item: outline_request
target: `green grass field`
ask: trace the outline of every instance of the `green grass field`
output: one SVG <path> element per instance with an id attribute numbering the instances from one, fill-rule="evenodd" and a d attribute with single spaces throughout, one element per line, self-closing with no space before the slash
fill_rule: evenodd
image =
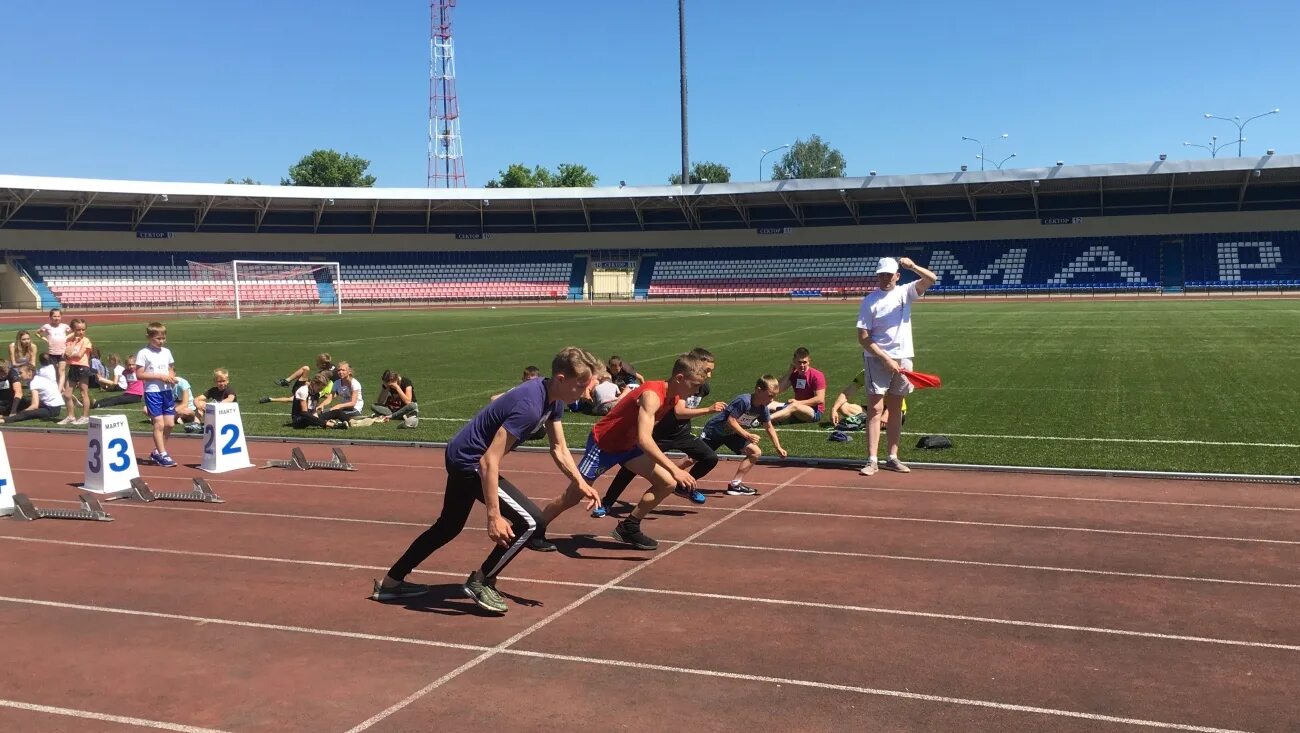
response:
<path id="1" fill-rule="evenodd" d="M 919 304 L 914 311 L 917 370 L 941 374 L 945 387 L 914 394 L 904 442 L 903 459 L 968 463 L 1295 475 L 1300 465 L 1300 350 L 1300 300 L 1185 301 L 1172 299 L 1146 302 L 1084 301 L 935 302 Z M 376 395 L 379 373 L 390 367 L 414 379 L 421 407 L 421 426 L 410 431 L 390 424 L 353 429 L 348 438 L 444 441 L 494 393 L 514 385 L 526 363 L 545 367 L 560 346 L 579 344 L 603 358 L 617 352 L 649 378 L 663 378 L 677 353 L 699 344 L 718 355 L 713 395 L 723 400 L 748 389 L 761 373 L 781 374 L 795 346 L 807 346 L 830 382 L 828 403 L 862 366 L 855 334 L 856 302 L 824 304 L 711 304 L 471 309 L 174 321 L 169 323 L 169 340 L 181 374 L 205 390 L 213 367 L 229 367 L 251 435 L 302 435 L 285 426 L 289 404 L 257 405 L 258 395 L 288 395 L 273 383 L 323 350 L 352 363 L 369 399 Z M 791 454 L 859 458 L 865 451 L 861 432 L 849 443 L 828 443 L 826 426 L 782 426 L 781 439 Z M 104 351 L 133 352 L 144 343 L 143 324 L 99 325 L 90 317 L 90 335 Z M 914 450 L 918 434 L 951 435 L 955 448 L 940 453 Z M 571 414 L 564 419 L 570 445 L 581 446 L 593 417 Z"/>

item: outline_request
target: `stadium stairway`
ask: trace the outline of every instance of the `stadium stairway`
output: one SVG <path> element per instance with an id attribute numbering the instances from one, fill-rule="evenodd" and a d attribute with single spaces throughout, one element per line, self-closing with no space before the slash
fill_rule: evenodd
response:
<path id="1" fill-rule="evenodd" d="M 32 286 L 40 300 L 40 308 L 44 310 L 63 307 L 58 298 L 35 268 L 31 267 L 25 259 L 11 259 L 11 263 L 18 271 Z"/>
<path id="2" fill-rule="evenodd" d="M 587 273 L 589 261 L 589 257 L 585 255 L 579 255 L 574 257 L 573 267 L 570 275 L 568 293 L 568 299 L 572 301 L 580 301 L 584 299 L 584 285 Z"/>
<path id="3" fill-rule="evenodd" d="M 641 256 L 634 283 L 633 300 L 644 300 L 648 299 L 657 257 L 653 252 Z"/>

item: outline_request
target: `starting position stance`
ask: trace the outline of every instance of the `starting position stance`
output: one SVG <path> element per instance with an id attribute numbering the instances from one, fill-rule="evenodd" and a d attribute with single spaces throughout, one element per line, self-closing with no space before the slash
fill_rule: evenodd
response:
<path id="1" fill-rule="evenodd" d="M 568 347 L 553 359 L 551 378 L 526 380 L 483 408 L 447 445 L 445 456 L 447 479 L 443 509 L 435 523 L 415 540 L 382 580 L 375 582 L 372 598 L 383 601 L 426 594 L 430 586 L 405 582 L 406 575 L 462 531 L 475 501 L 482 501 L 487 509 L 487 533 L 496 546 L 478 570 L 471 572 L 462 591 L 484 610 L 504 614 L 509 608 L 495 587 L 496 578 L 534 534 L 544 531 L 542 513 L 524 493 L 499 474 L 501 459 L 529 435 L 544 426 L 549 438 L 552 458 L 560 470 L 570 479 L 575 503 L 586 496 L 590 509 L 599 504 L 599 496 L 578 471 L 568 450 L 560 421 L 566 405 L 578 399 L 588 389 L 594 372 L 601 367 L 599 360 L 580 348 Z"/>
<path id="2" fill-rule="evenodd" d="M 657 549 L 657 542 L 642 533 L 640 528 L 643 518 L 676 488 L 694 489 L 696 478 L 672 462 L 657 445 L 653 433 L 655 426 L 674 409 L 677 402 L 697 393 L 706 376 L 706 361 L 691 354 L 684 354 L 677 358 L 668 381 L 649 381 L 628 392 L 607 415 L 594 425 L 588 437 L 585 452 L 579 464 L 582 481 L 574 479 L 562 495 L 551 501 L 543 511 L 544 524 L 548 524 L 565 511 L 579 503 L 590 483 L 614 465 L 621 465 L 652 483 L 631 514 L 620 522 L 611 533 L 615 539 L 643 550 Z M 553 551 L 557 547 L 546 539 L 544 533 L 536 533 L 529 544 L 530 548 L 539 551 Z"/>

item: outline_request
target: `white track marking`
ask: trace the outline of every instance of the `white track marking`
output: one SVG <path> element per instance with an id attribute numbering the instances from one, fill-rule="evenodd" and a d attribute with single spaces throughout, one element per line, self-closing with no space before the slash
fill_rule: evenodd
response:
<path id="1" fill-rule="evenodd" d="M 654 671 L 832 690 L 870 695 L 971 706 L 1159 728 L 1207 733 L 1246 733 L 1241 731 L 1185 724 L 1111 716 L 1099 714 L 911 692 L 757 675 L 611 659 L 606 659 L 506 648 L 533 631 L 533 627 L 494 647 L 454 644 L 420 639 L 257 623 L 223 619 L 137 611 L 125 609 L 0 596 L 1 602 L 95 612 L 119 614 L 319 635 L 483 652 L 479 656 L 440 678 L 412 696 L 351 729 L 349 733 L 365 730 L 484 660 L 498 654 Z M 606 584 L 534 625 L 537 629 L 611 585 Z M 201 729 L 169 728 L 175 730 L 215 733 Z"/>
<path id="2" fill-rule="evenodd" d="M 820 550 L 704 542 L 696 541 L 692 546 L 766 552 L 779 552 L 908 562 L 961 565 L 991 568 L 1162 580 L 1291 589 L 1300 589 L 1300 583 L 1285 583 L 1164 574 L 1146 573 L 1052 566 L 857 552 Z M 184 556 L 213 558 L 362 570 L 388 570 L 384 566 L 226 553 L 219 553 L 144 546 L 93 543 L 30 537 L 0 535 L 0 541 L 32 542 L 67 546 L 155 553 Z M 519 582 L 585 587 L 596 587 L 592 583 L 500 576 L 504 579 Z M 416 569 L 416 573 L 462 578 L 464 573 Z M 662 544 L 677 544 L 670 540 L 660 540 Z"/>
<path id="3" fill-rule="evenodd" d="M 0 707 L 71 717 L 102 722 L 114 723 L 158 730 L 174 731 L 180 733 L 225 733 L 219 730 L 117 715 L 17 701 L 0 699 Z"/>
<path id="4" fill-rule="evenodd" d="M 1139 637 L 1163 640 L 1296 651 L 1300 651 L 1300 645 L 1169 634 L 1154 632 L 997 618 L 899 609 L 769 598 L 642 587 L 620 586 L 615 590 L 760 604 L 846 611 L 857 613 L 877 614 L 953 621 L 1035 628 L 1131 637 Z"/>
<path id="5" fill-rule="evenodd" d="M 615 586 L 643 569 L 652 565 L 748 508 L 779 492 L 785 486 L 791 484 L 813 469 L 809 468 L 797 474 L 786 483 L 736 509 L 696 532 L 683 541 L 657 553 L 649 559 L 631 568 L 534 624 L 418 690 L 407 697 L 348 730 L 347 733 L 360 733 L 403 709 L 454 678 L 513 646 L 520 641 L 603 592 Z"/>
<path id="6" fill-rule="evenodd" d="M 693 546 L 743 550 L 753 550 L 859 558 L 960 565 L 1095 575 L 1227 584 L 1300 589 L 1300 584 L 1213 578 L 1204 577 L 1102 570 L 1066 567 L 939 558 L 858 552 L 792 548 L 723 543 L 695 542 Z"/>
<path id="7" fill-rule="evenodd" d="M 506 654 L 586 664 L 596 664 L 650 671 L 654 671 L 812 688 L 922 701 L 988 708 L 1053 716 L 1202 733 L 1248 733 L 1237 730 L 1114 716 L 1092 713 L 919 693 L 905 691 L 863 687 L 776 677 L 661 665 L 620 660 L 604 659 L 517 650 L 506 650 Z"/>
<path id="8" fill-rule="evenodd" d="M 1260 538 L 1251 538 L 1126 530 L 1062 526 L 1058 525 L 1039 525 L 912 517 L 849 514 L 788 510 L 774 510 L 758 509 L 755 513 L 870 520 L 875 521 L 894 521 L 1021 529 L 1074 532 L 1200 540 L 1240 542 L 1288 545 L 1300 545 L 1300 540 L 1287 540 Z"/>

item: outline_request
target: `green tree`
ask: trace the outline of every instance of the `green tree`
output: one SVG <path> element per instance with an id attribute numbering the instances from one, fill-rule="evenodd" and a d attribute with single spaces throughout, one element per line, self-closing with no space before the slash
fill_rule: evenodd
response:
<path id="1" fill-rule="evenodd" d="M 540 165 L 530 169 L 522 163 L 512 163 L 504 170 L 499 172 L 498 177 L 487 182 L 486 187 L 493 188 L 580 187 L 593 187 L 598 180 L 597 176 L 589 171 L 586 166 L 578 164 L 560 164 L 553 173 Z"/>
<path id="2" fill-rule="evenodd" d="M 693 163 L 690 172 L 691 182 L 725 183 L 731 181 L 731 170 L 725 165 L 720 163 L 705 161 Z M 682 185 L 682 177 L 680 173 L 675 173 L 670 176 L 669 182 L 673 185 Z"/>
<path id="3" fill-rule="evenodd" d="M 831 178 L 843 176 L 846 166 L 845 158 L 839 150 L 829 147 L 818 135 L 813 134 L 806 140 L 796 140 L 772 169 L 772 180 L 788 179 Z"/>
<path id="4" fill-rule="evenodd" d="M 226 179 L 224 183 L 227 184 L 256 185 L 261 185 L 261 182 L 248 177 L 246 177 L 241 180 L 236 181 L 235 179 L 231 178 Z"/>
<path id="5" fill-rule="evenodd" d="M 365 173 L 371 162 L 353 154 L 342 154 L 334 150 L 324 150 L 318 149 L 305 156 L 296 164 L 289 169 L 289 178 L 281 178 L 281 185 L 335 187 L 373 187 L 376 181 L 375 177 Z"/>

